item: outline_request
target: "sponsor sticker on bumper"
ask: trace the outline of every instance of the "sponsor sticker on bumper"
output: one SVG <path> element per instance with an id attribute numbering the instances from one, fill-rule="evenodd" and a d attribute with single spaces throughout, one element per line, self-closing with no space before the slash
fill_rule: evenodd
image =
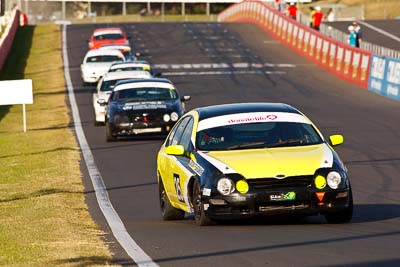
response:
<path id="1" fill-rule="evenodd" d="M 132 131 L 136 134 L 145 133 L 151 133 L 160 132 L 163 130 L 160 128 L 147 128 L 145 129 L 135 129 Z"/>
<path id="2" fill-rule="evenodd" d="M 273 201 L 291 201 L 296 199 L 296 193 L 294 192 L 288 192 L 286 193 L 271 194 L 270 196 L 270 200 Z"/>

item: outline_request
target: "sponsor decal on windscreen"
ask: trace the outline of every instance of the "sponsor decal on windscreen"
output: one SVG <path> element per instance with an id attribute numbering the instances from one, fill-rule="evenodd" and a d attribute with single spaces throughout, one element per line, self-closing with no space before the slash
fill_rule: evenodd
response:
<path id="1" fill-rule="evenodd" d="M 219 116 L 202 120 L 199 123 L 197 131 L 199 131 L 211 128 L 230 125 L 239 124 L 253 123 L 262 122 L 292 122 L 310 124 L 308 120 L 300 114 L 293 113 L 277 112 L 256 112 L 252 113 L 241 113 Z"/>

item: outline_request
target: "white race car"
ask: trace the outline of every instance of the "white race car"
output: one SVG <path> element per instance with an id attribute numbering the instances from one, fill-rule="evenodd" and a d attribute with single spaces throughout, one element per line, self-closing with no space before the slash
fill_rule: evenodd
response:
<path id="1" fill-rule="evenodd" d="M 140 53 L 133 53 L 131 47 L 128 45 L 111 44 L 107 44 L 100 47 L 98 48 L 101 49 L 115 49 L 121 51 L 124 55 L 127 62 L 133 61 L 137 59 L 140 55 Z"/>
<path id="2" fill-rule="evenodd" d="M 129 71 L 136 70 L 141 70 L 150 72 L 153 76 L 153 71 L 151 65 L 146 61 L 141 60 L 137 60 L 135 61 L 127 62 L 123 62 L 115 63 L 110 66 L 109 72 Z"/>
<path id="3" fill-rule="evenodd" d="M 118 50 L 110 49 L 97 49 L 88 51 L 81 65 L 81 76 L 84 84 L 91 83 L 97 83 L 100 78 L 107 72 L 112 64 L 116 62 L 125 62 L 126 60 L 122 52 Z"/>
<path id="4" fill-rule="evenodd" d="M 153 78 L 149 72 L 141 70 L 132 71 L 114 72 L 107 73 L 99 80 L 96 91 L 93 95 L 93 104 L 95 115 L 95 125 L 101 124 L 105 122 L 105 106 L 112 91 L 115 85 L 118 81 L 130 79 L 144 79 Z"/>

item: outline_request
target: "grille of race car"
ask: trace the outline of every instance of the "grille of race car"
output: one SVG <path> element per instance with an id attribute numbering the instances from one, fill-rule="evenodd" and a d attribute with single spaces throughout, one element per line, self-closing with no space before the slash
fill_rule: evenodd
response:
<path id="1" fill-rule="evenodd" d="M 125 114 L 119 114 L 114 116 L 114 123 L 118 124 L 121 123 L 134 123 L 132 124 L 139 123 L 143 123 L 162 122 L 163 120 L 163 115 L 165 112 L 161 112 L 156 113 L 139 113 L 129 114 L 131 113 Z"/>
<path id="2" fill-rule="evenodd" d="M 129 115 L 131 123 L 132 122 L 146 122 L 144 123 L 151 122 L 162 122 L 163 120 L 163 114 L 165 113 L 149 113 L 145 115 L 142 114 L 144 113 L 139 113 L 135 114 L 131 114 Z"/>
<path id="3" fill-rule="evenodd" d="M 300 188 L 309 186 L 312 182 L 313 176 L 294 176 L 290 177 L 287 177 L 282 179 L 274 178 L 267 178 L 251 179 L 247 179 L 247 181 L 250 187 L 256 189 L 266 189 L 287 188 L 295 188 L 299 187 Z"/>

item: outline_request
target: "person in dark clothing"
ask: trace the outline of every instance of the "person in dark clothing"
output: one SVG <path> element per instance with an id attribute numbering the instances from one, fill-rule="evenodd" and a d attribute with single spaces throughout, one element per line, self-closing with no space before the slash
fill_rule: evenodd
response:
<path id="1" fill-rule="evenodd" d="M 354 30 L 356 34 L 356 42 L 355 46 L 359 48 L 361 44 L 362 39 L 363 35 L 362 37 L 362 32 L 361 28 L 357 22 L 353 22 Z"/>

